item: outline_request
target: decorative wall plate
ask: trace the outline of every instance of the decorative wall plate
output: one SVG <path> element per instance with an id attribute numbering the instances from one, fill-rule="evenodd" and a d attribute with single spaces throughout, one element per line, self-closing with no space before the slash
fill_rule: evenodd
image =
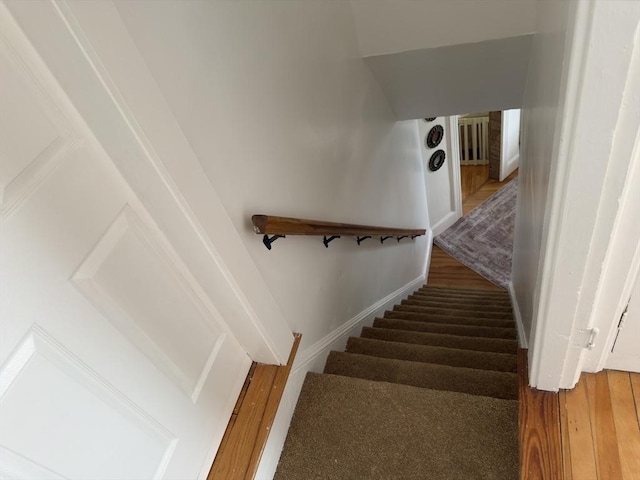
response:
<path id="1" fill-rule="evenodd" d="M 436 171 L 441 168 L 444 163 L 446 156 L 444 150 L 440 149 L 435 152 L 430 158 L 428 167 L 432 171 Z"/>
<path id="2" fill-rule="evenodd" d="M 433 121 L 438 117 L 431 117 L 429 118 L 424 118 L 425 123 L 426 122 L 430 122 Z"/>
<path id="3" fill-rule="evenodd" d="M 429 148 L 434 148 L 438 146 L 441 142 L 444 136 L 444 128 L 440 125 L 434 125 L 430 130 L 425 139 L 425 145 Z"/>

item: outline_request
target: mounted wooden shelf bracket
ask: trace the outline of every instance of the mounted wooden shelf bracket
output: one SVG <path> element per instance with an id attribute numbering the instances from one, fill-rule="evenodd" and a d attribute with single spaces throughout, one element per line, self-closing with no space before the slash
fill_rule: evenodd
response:
<path id="1" fill-rule="evenodd" d="M 252 215 L 255 234 L 264 234 L 263 242 L 270 251 L 273 242 L 279 238 L 283 238 L 287 235 L 310 235 L 323 236 L 323 243 L 328 249 L 328 244 L 335 239 L 344 236 L 355 236 L 359 246 L 364 239 L 379 236 L 382 243 L 389 238 L 397 236 L 398 240 L 409 236 L 413 239 L 426 233 L 426 229 L 408 229 L 327 222 L 295 218 L 260 215 Z"/>

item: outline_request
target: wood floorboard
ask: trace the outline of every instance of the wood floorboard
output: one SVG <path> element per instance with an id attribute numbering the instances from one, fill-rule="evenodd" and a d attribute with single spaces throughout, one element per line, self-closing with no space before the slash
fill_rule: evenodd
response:
<path id="1" fill-rule="evenodd" d="M 587 383 L 584 378 L 583 381 L 578 383 L 573 390 L 565 392 L 566 403 L 565 407 L 567 411 L 568 421 L 568 434 L 570 447 L 565 454 L 569 455 L 573 477 L 580 480 L 597 480 L 597 471 L 592 432 L 587 387 Z"/>
<path id="2" fill-rule="evenodd" d="M 495 285 L 465 265 L 455 259 L 434 244 L 431 255 L 427 283 L 434 286 L 456 287 L 498 291 L 504 291 L 503 289 Z M 502 182 L 488 180 L 488 166 L 466 166 L 461 168 L 461 176 L 467 178 L 462 180 L 463 184 L 462 189 L 466 199 L 462 202 L 464 215 L 497 192 L 503 186 L 517 176 L 518 170 L 514 171 L 509 177 Z M 482 170 L 486 168 L 486 178 Z M 481 180 L 485 183 L 477 185 Z"/>
<path id="3" fill-rule="evenodd" d="M 463 202 L 471 195 L 477 192 L 489 179 L 489 165 L 475 166 L 460 166 L 461 190 L 461 196 Z"/>
<path id="4" fill-rule="evenodd" d="M 634 374 L 630 374 L 630 377 L 634 399 L 636 413 L 639 425 L 640 427 L 640 374 L 636 373 Z"/>
<path id="5" fill-rule="evenodd" d="M 475 192 L 469 195 L 463 202 L 463 215 L 466 215 L 505 185 L 515 178 L 516 178 L 518 174 L 517 168 L 513 173 L 508 176 L 504 181 L 500 182 L 496 180 L 490 179 L 486 182 Z"/>
<path id="6" fill-rule="evenodd" d="M 622 480 L 636 480 L 640 475 L 640 427 L 637 421 L 632 420 L 637 417 L 631 384 L 631 377 L 627 372 L 608 371 L 607 375 L 616 437 L 625 440 L 618 443 Z"/>
<path id="7" fill-rule="evenodd" d="M 498 291 L 505 291 L 486 279 L 468 267 L 453 258 L 437 246 L 433 245 L 432 250 L 427 283 L 432 286 L 440 286 L 458 288 L 467 288 Z"/>
<path id="8" fill-rule="evenodd" d="M 527 350 L 519 348 L 518 355 L 519 401 L 519 428 L 520 450 L 520 480 L 534 480 L 557 479 L 561 478 L 563 474 L 559 402 L 557 393 L 541 391 L 530 388 L 528 384 Z"/>
<path id="9" fill-rule="evenodd" d="M 614 371 L 603 371 L 596 374 L 584 372 L 574 390 L 560 392 L 563 441 L 562 445 L 565 480 L 640 480 L 640 426 L 633 388 L 634 382 L 640 382 L 640 374 Z M 563 416 L 562 409 L 566 410 L 566 422 Z"/>
<path id="10" fill-rule="evenodd" d="M 568 415 L 566 407 L 566 391 L 559 391 L 559 397 L 560 423 L 562 448 L 563 468 L 564 480 L 573 480 L 571 458 L 571 447 L 569 439 L 569 430 Z"/>
<path id="11" fill-rule="evenodd" d="M 615 428 L 608 381 L 608 377 L 606 373 L 603 375 L 595 375 L 595 396 L 594 400 L 595 408 L 595 422 L 596 432 L 599 478 L 607 480 L 620 480 L 622 476 L 617 438 Z"/>

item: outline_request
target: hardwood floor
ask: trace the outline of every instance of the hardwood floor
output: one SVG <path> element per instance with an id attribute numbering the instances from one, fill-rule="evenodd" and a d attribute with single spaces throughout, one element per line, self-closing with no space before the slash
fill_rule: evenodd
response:
<path id="1" fill-rule="evenodd" d="M 447 254 L 437 246 L 433 245 L 428 275 L 428 284 L 440 286 L 494 290 L 503 290 L 495 285 Z M 488 179 L 488 166 L 466 166 L 461 168 L 461 175 L 463 195 L 463 211 L 464 215 L 487 199 L 503 186 L 517 176 L 517 170 L 502 182 Z M 483 185 L 478 183 L 484 179 Z M 482 169 L 487 170 L 484 174 Z"/>
<path id="2" fill-rule="evenodd" d="M 462 202 L 464 202 L 468 196 L 478 191 L 489 179 L 489 165 L 483 165 L 481 166 L 461 166 L 461 190 Z"/>
<path id="3" fill-rule="evenodd" d="M 562 480 L 562 436 L 559 405 L 559 394 L 533 389 L 528 386 L 528 365 L 526 349 L 518 349 L 519 404 L 519 431 L 520 453 L 520 480 Z"/>
<path id="4" fill-rule="evenodd" d="M 429 270 L 427 283 L 430 285 L 450 287 L 469 288 L 498 291 L 503 290 L 489 281 L 477 273 L 444 252 L 444 251 L 434 244 L 432 250 Z"/>
<path id="5" fill-rule="evenodd" d="M 518 351 L 519 396 L 520 405 L 519 432 L 520 440 L 521 480 L 640 480 L 640 374 L 614 371 L 603 371 L 596 374 L 583 374 L 575 389 L 557 393 L 541 391 L 528 387 L 527 351 L 522 349 Z M 428 285 L 494 290 L 500 289 L 434 245 L 429 268 Z M 468 192 L 462 208 L 465 214 L 484 200 L 517 175 L 517 171 L 501 183 L 489 180 L 474 192 Z"/>
<path id="6" fill-rule="evenodd" d="M 469 193 L 463 201 L 463 215 L 467 215 L 472 210 L 479 205 L 505 185 L 518 176 L 518 170 L 516 170 L 507 177 L 504 181 L 500 182 L 496 180 L 489 179 L 476 190 Z M 463 167 L 467 169 L 471 167 Z"/>
<path id="7" fill-rule="evenodd" d="M 526 372 L 526 350 L 521 349 L 519 353 L 520 411 L 520 442 L 521 480 L 563 479 L 568 480 L 638 480 L 640 476 L 640 374 L 616 371 L 603 371 L 596 374 L 584 373 L 574 390 L 556 393 L 540 391 L 527 386 L 528 380 Z"/>
<path id="8" fill-rule="evenodd" d="M 560 392 L 558 408 L 560 412 L 563 437 L 562 453 L 564 476 L 565 480 L 600 479 L 640 480 L 640 374 L 609 370 L 594 374 L 585 372 L 574 390 Z"/>

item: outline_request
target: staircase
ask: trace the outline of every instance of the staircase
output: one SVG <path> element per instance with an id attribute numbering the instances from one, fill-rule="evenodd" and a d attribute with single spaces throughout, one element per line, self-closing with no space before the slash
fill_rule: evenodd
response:
<path id="1" fill-rule="evenodd" d="M 510 301 L 507 292 L 500 292 L 425 286 L 375 320 L 372 327 L 364 327 L 360 337 L 349 337 L 345 352 L 331 351 L 322 374 L 309 372 L 303 386 L 275 477 L 276 480 L 309 479 L 430 479 L 435 480 L 518 479 L 518 417 L 516 360 L 517 342 Z"/>

